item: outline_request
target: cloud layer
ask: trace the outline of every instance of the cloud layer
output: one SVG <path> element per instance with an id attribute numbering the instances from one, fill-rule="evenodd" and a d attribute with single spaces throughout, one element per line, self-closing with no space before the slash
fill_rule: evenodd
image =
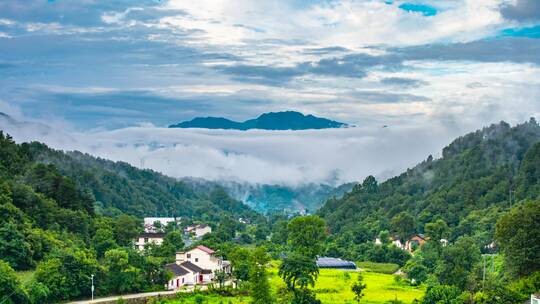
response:
<path id="1" fill-rule="evenodd" d="M 500 120 L 516 123 L 540 114 L 540 24 L 537 0 L 514 0 L 382 1 L 377 0 L 259 1 L 251 0 L 227 1 L 205 0 L 82 1 L 5 0 L 0 2 L 0 110 L 22 119 L 45 123 L 55 130 L 73 130 L 62 135 L 39 126 L 18 131 L 20 140 L 44 138 L 56 148 L 75 149 L 140 165 L 142 158 L 146 166 L 177 176 L 222 177 L 293 183 L 304 181 L 355 180 L 363 176 L 406 167 L 437 151 L 455 136 Z M 201 116 L 222 116 L 242 121 L 265 112 L 295 110 L 357 125 L 358 129 L 320 132 L 242 133 L 167 130 L 160 127 Z"/>

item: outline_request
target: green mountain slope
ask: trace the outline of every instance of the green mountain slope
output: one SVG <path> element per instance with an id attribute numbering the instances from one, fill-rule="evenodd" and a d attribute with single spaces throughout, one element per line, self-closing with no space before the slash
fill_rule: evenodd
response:
<path id="1" fill-rule="evenodd" d="M 208 181 L 203 179 L 183 178 L 182 181 L 201 192 L 208 191 L 214 187 L 221 187 L 233 198 L 242 202 L 254 210 L 262 214 L 283 213 L 292 214 L 304 212 L 312 213 L 319 209 L 326 200 L 333 197 L 340 198 L 347 192 L 352 189 L 355 183 L 347 183 L 336 187 L 325 184 L 320 184 L 312 183 L 300 185 L 255 184 L 230 181 Z"/>
<path id="2" fill-rule="evenodd" d="M 114 212 L 114 208 L 126 213 L 140 217 L 147 216 L 163 216 L 170 215 L 193 217 L 209 221 L 217 221 L 222 216 L 228 216 L 250 218 L 259 217 L 256 213 L 240 202 L 231 198 L 218 186 L 211 187 L 202 191 L 196 191 L 190 185 L 151 170 L 141 170 L 123 162 L 114 162 L 78 152 L 64 152 L 51 149 L 40 143 L 22 144 L 34 162 L 54 165 L 64 175 L 68 176 L 81 188 L 92 194 L 96 201 L 96 207 L 105 212 Z"/>
<path id="3" fill-rule="evenodd" d="M 328 222 L 333 233 L 341 233 L 363 231 L 368 239 L 373 239 L 380 231 L 387 230 L 398 232 L 396 215 L 405 213 L 414 217 L 414 226 L 410 233 L 422 233 L 425 224 L 442 218 L 451 228 L 451 241 L 462 235 L 469 235 L 475 237 L 479 243 L 484 245 L 492 242 L 495 222 L 501 212 L 508 209 L 511 203 L 529 194 L 525 189 L 523 176 L 529 174 L 519 167 L 527 152 L 536 143 L 540 141 L 540 125 L 533 119 L 513 127 L 503 122 L 466 135 L 459 138 L 443 149 L 442 158 L 436 160 L 431 157 L 400 175 L 379 184 L 371 176 L 340 199 L 329 199 L 318 212 Z M 529 171 L 538 173 L 538 162 L 530 160 Z M 540 159 L 538 156 L 528 156 L 534 160 Z"/>

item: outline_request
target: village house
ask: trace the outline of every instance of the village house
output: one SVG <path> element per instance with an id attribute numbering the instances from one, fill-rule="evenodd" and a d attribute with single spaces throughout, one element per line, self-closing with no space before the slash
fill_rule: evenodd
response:
<path id="1" fill-rule="evenodd" d="M 150 232 L 146 232 L 141 234 L 135 239 L 135 248 L 142 251 L 148 244 L 152 243 L 156 245 L 161 245 L 165 236 L 165 233 L 160 232 L 156 232 L 148 233 Z"/>
<path id="2" fill-rule="evenodd" d="M 422 234 L 417 234 L 419 235 L 415 235 L 408 240 L 405 245 L 405 250 L 407 250 L 411 253 L 414 249 L 419 247 L 423 245 L 428 239 Z"/>
<path id="3" fill-rule="evenodd" d="M 230 263 L 215 255 L 215 251 L 205 246 L 200 245 L 186 252 L 178 252 L 176 255 L 176 259 L 175 263 L 165 265 L 166 269 L 173 273 L 173 278 L 167 283 L 167 289 L 172 290 L 177 289 L 185 285 L 189 285 L 206 284 L 212 282 L 216 271 L 224 271 L 230 273 Z"/>
<path id="4" fill-rule="evenodd" d="M 171 217 L 145 217 L 144 220 L 144 231 L 150 233 L 163 232 L 163 228 L 169 224 L 170 223 L 174 223 L 179 224 L 180 222 L 179 218 Z M 156 228 L 156 223 L 160 223 L 157 225 L 161 226 L 161 229 Z"/>
<path id="5" fill-rule="evenodd" d="M 195 238 L 199 239 L 203 237 L 205 235 L 212 232 L 212 228 L 208 225 L 204 224 L 195 224 L 197 225 L 192 225 L 185 228 L 185 233 L 194 235 Z"/>

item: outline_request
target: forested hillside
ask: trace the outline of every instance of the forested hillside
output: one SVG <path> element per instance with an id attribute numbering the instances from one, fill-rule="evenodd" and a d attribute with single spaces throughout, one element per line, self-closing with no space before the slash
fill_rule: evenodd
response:
<path id="1" fill-rule="evenodd" d="M 344 194 L 352 189 L 355 183 L 346 183 L 336 187 L 325 184 L 310 183 L 301 185 L 292 185 L 260 184 L 246 183 L 231 181 L 210 181 L 202 179 L 184 178 L 182 180 L 194 189 L 202 192 L 209 191 L 213 188 L 218 187 L 222 187 L 229 195 L 235 199 L 243 202 L 254 210 L 263 214 L 283 213 L 290 214 L 295 214 L 304 211 L 311 213 L 316 212 L 326 200 L 332 197 L 341 198 Z"/>
<path id="2" fill-rule="evenodd" d="M 52 164 L 62 174 L 71 178 L 78 186 L 91 194 L 95 199 L 97 208 L 107 214 L 114 214 L 117 209 L 123 212 L 140 217 L 147 216 L 183 216 L 194 217 L 208 221 L 217 221 L 223 215 L 232 215 L 236 217 L 253 218 L 259 216 L 240 202 L 231 198 L 217 185 L 212 185 L 203 191 L 199 191 L 186 183 L 151 170 L 141 170 L 123 162 L 114 162 L 78 152 L 64 152 L 51 149 L 43 144 L 35 142 L 28 144 L 23 144 L 23 148 L 28 154 L 32 161 L 45 164 Z"/>
<path id="3" fill-rule="evenodd" d="M 213 225 L 218 236 L 224 230 L 233 237 L 239 228 L 238 217 L 260 219 L 258 215 L 240 202 L 232 199 L 221 189 L 217 188 L 207 195 L 195 192 L 184 184 L 149 170 L 139 170 L 126 164 L 97 159 L 87 155 L 55 151 L 39 143 L 17 144 L 8 136 L 0 131 L 0 234 L 0 297 L 7 303 L 56 303 L 63 300 L 90 296 L 90 278 L 93 274 L 98 284 L 96 295 L 104 295 L 162 289 L 169 276 L 162 266 L 173 257 L 175 252 L 184 246 L 181 233 L 174 230 L 168 232 L 162 246 L 150 246 L 143 254 L 133 248 L 133 238 L 142 231 L 141 216 L 148 214 L 189 216 L 189 220 L 204 220 Z M 28 270 L 33 272 L 31 280 L 23 285 L 16 276 L 14 271 Z M 224 229 L 221 222 L 232 223 Z"/>
<path id="4" fill-rule="evenodd" d="M 539 194 L 539 180 L 540 146 L 533 145 L 540 141 L 540 125 L 532 118 L 529 122 L 512 127 L 503 121 L 459 138 L 443 149 L 442 158 L 436 159 L 430 156 L 420 164 L 398 176 L 379 184 L 373 177 L 369 177 L 341 199 L 330 199 L 318 212 L 328 223 L 332 233 L 336 235 L 336 243 L 348 245 L 340 247 L 341 254 L 347 256 L 355 256 L 355 241 L 344 240 L 348 234 L 354 234 L 357 241 L 372 240 L 383 231 L 405 238 L 416 233 L 424 233 L 424 225 L 443 219 L 450 228 L 449 240 L 453 241 L 462 236 L 467 235 L 473 237 L 481 249 L 494 241 L 495 222 L 502 212 L 507 211 L 511 204 L 525 198 L 537 198 Z M 527 159 L 523 160 L 528 150 Z"/>

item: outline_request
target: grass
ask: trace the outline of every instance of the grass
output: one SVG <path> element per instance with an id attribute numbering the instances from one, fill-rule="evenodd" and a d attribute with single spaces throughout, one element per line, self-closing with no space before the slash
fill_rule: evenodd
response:
<path id="1" fill-rule="evenodd" d="M 33 277 L 34 273 L 34 270 L 29 270 L 27 271 L 18 271 L 17 270 L 16 275 L 23 285 L 30 282 Z"/>
<path id="2" fill-rule="evenodd" d="M 405 303 L 410 303 L 415 299 L 420 300 L 424 293 L 424 287 L 414 287 L 402 282 L 396 282 L 393 275 L 389 274 L 376 272 L 378 270 L 389 271 L 394 268 L 393 264 L 381 264 L 371 263 L 369 264 L 363 264 L 365 268 L 371 270 L 361 272 L 364 277 L 364 281 L 367 287 L 364 291 L 365 296 L 361 300 L 361 304 L 381 304 L 397 298 Z M 356 303 L 354 300 L 354 295 L 351 290 L 352 284 L 357 280 L 358 272 L 354 271 L 349 271 L 326 269 L 321 269 L 317 282 L 314 289 L 318 297 L 324 304 L 328 304 L 341 303 L 339 304 Z M 246 304 L 250 302 L 250 298 L 246 296 L 240 297 L 231 297 L 205 296 L 206 304 Z M 277 262 L 274 262 L 269 272 L 269 279 L 274 295 L 278 289 L 285 286 L 282 280 L 277 276 Z M 196 294 L 185 298 L 166 302 L 172 304 L 189 304 L 196 303 Z"/>
<path id="3" fill-rule="evenodd" d="M 208 295 L 204 296 L 198 295 L 192 295 L 184 297 L 178 299 L 165 302 L 171 304 L 194 304 L 201 303 L 196 300 L 202 297 L 204 299 L 202 303 L 206 304 L 248 304 L 251 300 L 249 296 L 229 297 L 213 295 Z"/>
<path id="4" fill-rule="evenodd" d="M 385 263 L 365 262 L 357 262 L 357 266 L 362 269 L 367 271 L 381 273 L 387 274 L 391 274 L 395 273 L 399 268 L 399 265 L 390 263 Z"/>

